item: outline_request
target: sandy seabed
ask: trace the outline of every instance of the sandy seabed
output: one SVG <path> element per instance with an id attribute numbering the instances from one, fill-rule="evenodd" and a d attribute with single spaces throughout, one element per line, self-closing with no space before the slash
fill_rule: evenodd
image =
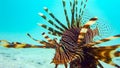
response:
<path id="1" fill-rule="evenodd" d="M 54 68 L 54 64 L 52 62 L 50 65 L 50 61 L 51 63 L 53 56 L 54 58 L 54 53 L 55 53 L 53 49 L 44 49 L 34 48 L 28 49 L 30 48 L 22 49 L 23 48 L 19 49 L 9 48 L 0 47 L 0 68 Z M 116 68 L 112 66 L 101 62 L 104 66 L 106 68 Z M 63 67 L 65 66 L 61 65 L 57 68 L 65 68 Z M 119 57 L 119 61 L 115 62 L 119 64 L 120 64 L 120 59 Z"/>

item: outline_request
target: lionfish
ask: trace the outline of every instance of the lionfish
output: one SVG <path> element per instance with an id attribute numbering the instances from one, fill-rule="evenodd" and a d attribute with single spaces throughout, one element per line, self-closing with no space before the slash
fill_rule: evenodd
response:
<path id="1" fill-rule="evenodd" d="M 57 29 L 55 29 L 46 25 L 47 24 L 40 24 L 38 25 L 48 30 L 49 31 L 48 34 L 50 34 L 54 36 L 61 37 L 60 41 L 58 43 L 58 39 L 56 38 L 51 39 L 44 31 L 42 34 L 42 36 L 47 40 L 38 40 L 34 38 L 28 33 L 27 35 L 32 39 L 37 42 L 38 42 L 43 45 L 42 46 L 38 45 L 27 44 L 18 42 L 12 42 L 12 43 L 5 40 L 0 40 L 1 43 L 5 43 L 1 45 L 8 48 L 51 48 L 55 49 L 55 55 L 51 63 L 53 63 L 55 64 L 55 68 L 59 68 L 58 67 L 59 64 L 63 64 L 65 67 L 66 68 L 68 67 L 68 63 L 70 63 L 70 68 L 97 68 L 98 65 L 101 68 L 103 68 L 102 64 L 99 61 L 99 60 L 107 63 L 119 68 L 120 66 L 112 62 L 112 58 L 120 56 L 120 52 L 115 50 L 116 49 L 119 47 L 120 47 L 120 44 L 116 45 L 106 46 L 96 46 L 99 44 L 110 41 L 114 39 L 116 39 L 120 38 L 120 34 L 116 35 L 101 39 L 97 41 L 95 41 L 92 39 L 96 36 L 99 36 L 99 30 L 97 27 L 94 29 L 93 30 L 90 26 L 94 24 L 99 19 L 96 17 L 90 18 L 83 26 L 81 21 L 83 17 L 84 13 L 84 9 L 86 8 L 86 2 L 87 4 L 88 0 L 83 0 L 79 3 L 80 2 L 77 0 L 73 0 L 73 2 L 70 0 L 69 3 L 70 7 L 71 17 L 68 17 L 68 15 L 66 7 L 66 2 L 67 1 L 63 0 L 62 1 L 64 12 L 65 18 L 67 25 L 68 26 L 66 26 L 58 20 L 50 10 L 46 7 L 44 7 L 44 10 L 54 19 L 52 20 L 49 19 L 43 13 L 39 13 L 40 16 L 44 19 L 50 24 Z M 81 6 L 78 11 L 78 2 L 80 5 Z M 56 23 L 52 21 L 56 21 Z M 68 19 L 71 18 L 70 20 Z"/>

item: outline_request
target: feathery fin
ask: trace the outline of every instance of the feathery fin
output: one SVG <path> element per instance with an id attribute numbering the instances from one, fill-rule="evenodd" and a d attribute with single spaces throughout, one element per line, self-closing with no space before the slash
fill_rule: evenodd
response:
<path id="1" fill-rule="evenodd" d="M 78 28 L 79 26 L 78 21 L 79 23 L 78 18 L 78 0 L 75 1 L 76 5 L 75 3 L 76 7 L 75 5 L 76 9 L 75 7 L 76 15 L 75 13 L 76 21 L 75 20 L 76 24 L 75 24 Z"/>
<path id="2" fill-rule="evenodd" d="M 95 52 L 94 50 L 94 56 L 95 54 L 96 58 L 102 61 L 112 65 L 115 66 L 117 65 L 112 62 L 112 58 L 116 57 L 120 57 L 120 52 L 115 50 L 120 47 L 120 44 L 117 45 L 108 46 L 96 47 L 94 48 Z"/>
<path id="3" fill-rule="evenodd" d="M 89 46 L 93 46 L 97 44 L 101 44 L 101 43 L 105 42 L 119 38 L 120 38 L 120 33 L 119 35 L 111 36 L 107 38 L 106 38 L 93 42 L 86 44 Z"/>
<path id="4" fill-rule="evenodd" d="M 8 48 L 46 48 L 44 46 L 38 45 L 27 44 L 18 42 L 11 42 L 11 43 L 5 40 L 0 40 L 0 43 L 3 43 L 1 44 L 0 45 Z"/>
<path id="5" fill-rule="evenodd" d="M 78 36 L 78 42 L 76 43 L 80 44 L 81 43 L 83 38 L 84 38 L 84 36 L 87 32 L 87 31 L 90 27 L 90 25 L 94 24 L 96 22 L 97 18 L 95 17 L 93 18 L 92 18 L 82 27 Z"/>
<path id="6" fill-rule="evenodd" d="M 47 35 L 47 38 L 45 34 L 44 37 L 45 37 L 47 41 L 50 41 L 48 42 L 47 42 L 43 40 L 44 41 L 37 40 L 34 38 L 29 34 L 27 34 L 30 38 L 37 42 L 40 42 L 38 43 L 45 45 L 40 47 L 47 48 L 55 48 L 55 44 L 56 42 L 48 37 Z M 43 32 L 43 34 L 44 34 L 44 33 Z"/>
<path id="7" fill-rule="evenodd" d="M 80 8 L 79 15 L 79 22 L 81 20 L 84 13 L 84 9 L 86 8 L 86 3 L 87 5 L 88 0 L 85 1 L 85 3 L 83 3 L 83 0 L 81 2 L 81 6 L 83 7 Z"/>

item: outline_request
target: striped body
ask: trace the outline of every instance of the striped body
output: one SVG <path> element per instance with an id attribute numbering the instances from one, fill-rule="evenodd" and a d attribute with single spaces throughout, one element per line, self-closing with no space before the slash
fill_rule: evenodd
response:
<path id="1" fill-rule="evenodd" d="M 70 64 L 70 68 L 97 68 L 97 64 L 100 68 L 104 68 L 103 67 L 100 63 L 99 60 L 107 63 L 117 67 L 120 68 L 120 66 L 112 62 L 112 58 L 116 57 L 120 57 L 120 52 L 115 50 L 116 49 L 120 47 L 120 44 L 108 46 L 104 46 L 104 47 L 97 46 L 97 44 L 99 44 L 116 39 L 120 38 L 120 34 L 116 35 L 101 39 L 97 41 L 93 41 L 93 39 L 95 36 L 99 36 L 99 29 L 100 29 L 96 24 L 96 28 L 92 29 L 90 26 L 94 24 L 95 24 L 98 19 L 97 17 L 90 18 L 85 21 L 86 22 L 83 26 L 84 11 L 86 7 L 86 2 L 87 4 L 88 0 L 69 0 L 70 11 L 71 17 L 68 17 L 68 13 L 66 7 L 66 1 L 64 0 L 62 0 L 63 7 L 65 18 L 67 25 L 68 26 L 63 25 L 66 23 L 62 23 L 59 19 L 57 19 L 51 11 L 46 7 L 44 7 L 44 9 L 49 15 L 54 20 L 51 20 L 46 16 L 42 13 L 39 13 L 40 16 L 46 21 L 53 26 L 51 27 L 47 26 L 49 25 L 39 23 L 38 25 L 47 30 L 48 30 L 48 33 L 46 34 L 47 33 L 43 31 L 43 32 L 41 35 L 47 40 L 38 40 L 34 38 L 29 34 L 27 34 L 31 39 L 39 43 L 40 43 L 40 45 L 36 45 L 23 43 L 17 42 L 11 42 L 13 43 L 4 40 L 0 40 L 1 46 L 3 46 L 9 48 L 50 48 L 55 49 L 55 55 L 51 63 L 53 63 L 55 64 L 55 68 L 58 68 L 59 63 L 60 64 L 64 64 L 65 68 L 69 67 L 67 66 L 68 62 Z M 53 36 L 57 37 L 55 36 L 62 38 L 59 40 L 56 39 L 58 38 L 53 38 L 52 40 L 47 34 L 53 35 Z M 56 29 L 52 28 L 55 27 Z"/>
<path id="2" fill-rule="evenodd" d="M 93 31 L 90 29 L 87 30 L 89 31 L 85 34 L 85 38 L 83 39 L 81 44 L 78 44 L 77 42 L 79 34 L 79 33 L 81 30 L 81 28 L 72 28 L 70 29 L 65 31 L 63 34 L 60 42 L 61 46 L 59 49 L 56 49 L 56 53 L 54 59 L 53 58 L 53 63 L 62 64 L 73 61 L 74 63 L 74 60 L 78 60 L 76 59 L 80 60 L 79 63 L 80 64 L 82 65 L 80 66 L 85 68 L 85 66 L 89 66 L 88 67 L 89 68 L 90 65 L 91 66 L 91 60 L 94 64 L 92 66 L 93 67 L 95 68 L 97 66 L 96 63 L 96 59 L 92 56 L 88 54 L 87 53 L 87 52 L 92 53 L 92 48 L 88 48 L 88 50 L 86 47 L 80 48 L 80 46 L 83 46 L 88 43 L 91 42 L 94 36 Z M 56 54 L 60 53 L 60 50 L 62 54 L 59 54 L 59 56 Z M 66 60 L 67 61 L 62 61 L 62 60 Z"/>

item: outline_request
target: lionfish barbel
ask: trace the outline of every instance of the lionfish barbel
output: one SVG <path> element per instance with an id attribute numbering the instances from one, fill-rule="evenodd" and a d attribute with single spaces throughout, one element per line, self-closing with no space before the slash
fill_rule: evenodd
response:
<path id="1" fill-rule="evenodd" d="M 81 7 L 79 9 L 78 6 L 79 1 L 77 0 L 73 0 L 73 2 L 70 0 L 69 2 L 71 15 L 71 19 L 69 21 L 69 19 L 66 7 L 66 1 L 64 0 L 62 0 L 63 7 L 64 9 L 65 19 L 67 23 L 67 26 L 66 26 L 58 20 L 50 10 L 46 7 L 44 7 L 44 9 L 56 22 L 57 23 L 52 22 L 54 21 L 49 19 L 42 13 L 39 13 L 40 16 L 44 19 L 50 24 L 58 30 L 53 29 L 55 28 L 50 27 L 45 24 L 40 24 L 38 25 L 48 30 L 49 31 L 48 34 L 50 34 L 54 36 L 61 37 L 60 41 L 58 43 L 57 38 L 52 39 L 44 32 L 43 31 L 42 36 L 48 41 L 43 40 L 41 41 L 34 38 L 28 33 L 27 35 L 32 39 L 35 41 L 39 42 L 39 43 L 44 45 L 42 46 L 34 45 L 30 44 L 26 44 L 17 42 L 13 42 L 11 43 L 5 40 L 0 40 L 0 42 L 4 42 L 5 43 L 1 45 L 8 48 L 51 48 L 55 49 L 55 55 L 51 63 L 53 63 L 55 64 L 55 68 L 57 68 L 59 64 L 64 64 L 65 68 L 66 68 L 69 66 L 66 64 L 70 63 L 70 68 L 97 68 L 98 65 L 100 68 L 104 68 L 103 67 L 99 61 L 100 60 L 107 63 L 119 68 L 120 68 L 120 66 L 112 62 L 112 58 L 120 56 L 120 52 L 115 50 L 116 49 L 119 47 L 120 47 L 120 44 L 116 45 L 106 46 L 97 46 L 97 44 L 99 44 L 116 39 L 120 38 L 120 34 L 112 36 L 102 39 L 101 39 L 97 41 L 93 41 L 93 39 L 95 36 L 99 36 L 99 29 L 96 27 L 95 29 L 91 29 L 90 26 L 94 24 L 95 24 L 98 19 L 97 17 L 90 18 L 83 26 L 81 21 L 83 17 L 84 13 L 84 9 L 86 8 L 86 2 L 87 4 L 88 0 L 82 0 L 80 3 Z M 56 25 L 59 24 L 60 26 Z"/>

